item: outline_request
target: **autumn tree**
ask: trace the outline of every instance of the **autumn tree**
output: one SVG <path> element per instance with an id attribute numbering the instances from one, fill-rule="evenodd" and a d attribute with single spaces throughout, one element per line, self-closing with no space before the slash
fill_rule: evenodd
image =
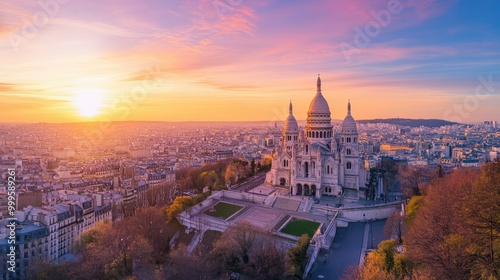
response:
<path id="1" fill-rule="evenodd" d="M 463 210 L 469 202 L 468 195 L 472 192 L 474 183 L 478 177 L 478 172 L 470 169 L 456 171 L 450 175 L 436 181 L 429 187 L 428 192 L 424 197 L 418 210 L 409 228 L 405 244 L 411 257 L 420 268 L 431 271 L 439 279 L 470 279 L 473 261 L 471 256 L 467 251 L 467 231 L 464 227 Z"/>
<path id="2" fill-rule="evenodd" d="M 381 242 L 376 250 L 369 253 L 365 260 L 364 264 L 359 273 L 359 279 L 369 280 L 386 279 L 388 280 L 395 279 L 393 280 L 404 279 L 413 275 L 413 265 L 407 255 L 398 251 L 399 246 L 397 240 L 392 239 Z"/>
<path id="3" fill-rule="evenodd" d="M 423 200 L 423 197 L 421 196 L 413 196 L 410 200 L 410 201 L 406 207 L 406 224 L 409 225 L 410 225 L 418 212 L 418 210 L 419 210 Z"/>
<path id="4" fill-rule="evenodd" d="M 130 227 L 126 219 L 115 223 L 113 226 L 105 223 L 101 223 L 92 229 L 83 233 L 79 247 L 83 260 L 78 265 L 83 273 L 90 279 L 117 279 L 133 273 L 133 262 L 137 268 L 148 264 L 153 249 L 143 237 L 130 232 Z"/>
<path id="5" fill-rule="evenodd" d="M 399 244 L 403 244 L 403 237 L 405 233 L 406 229 L 405 224 L 405 219 L 401 212 L 399 211 L 395 211 L 394 214 L 387 219 L 384 228 L 384 237 L 387 239 L 392 239 L 390 238 L 396 239 Z"/>
<path id="6" fill-rule="evenodd" d="M 176 171 L 176 180 L 179 184 L 181 189 L 186 190 L 195 190 L 202 191 L 206 184 L 208 179 L 201 175 L 205 172 L 209 173 L 214 172 L 218 179 L 217 186 L 214 186 L 214 189 L 222 188 L 225 184 L 225 172 L 227 167 L 235 161 L 234 159 L 224 159 L 213 163 L 206 164 L 199 168 L 183 168 Z M 213 179 L 212 174 L 210 179 Z M 215 179 L 213 183 L 215 185 Z"/>
<path id="7" fill-rule="evenodd" d="M 166 208 L 165 213 L 166 211 L 167 220 L 170 220 L 183 211 L 194 205 L 193 203 L 193 199 L 191 197 L 187 196 L 180 196 L 176 197 L 172 204 Z"/>
<path id="8" fill-rule="evenodd" d="M 463 222 L 469 234 L 466 238 L 470 243 L 466 250 L 473 256 L 474 267 L 472 274 L 474 278 L 493 279 L 500 279 L 500 161 L 497 160 L 482 167 L 478 180 L 474 183 L 472 189 L 464 206 L 464 218 Z"/>
<path id="9" fill-rule="evenodd" d="M 310 240 L 308 235 L 304 233 L 300 238 L 295 246 L 289 249 L 286 256 L 286 265 L 287 269 L 286 274 L 289 279 L 302 279 L 303 274 L 307 263 L 307 252 L 309 245 Z"/>
<path id="10" fill-rule="evenodd" d="M 268 156 L 265 156 L 261 161 L 260 163 L 261 167 L 259 167 L 259 170 L 261 170 L 261 172 L 266 172 L 270 170 L 271 169 L 272 161 L 272 157 Z"/>
<path id="11" fill-rule="evenodd" d="M 26 270 L 26 280 L 40 280 L 63 279 L 73 279 L 77 278 L 77 272 L 76 267 L 73 263 L 59 264 L 52 264 L 49 260 L 41 259 L 36 259 L 31 262 L 29 266 Z"/>
<path id="12" fill-rule="evenodd" d="M 225 187 L 221 181 L 218 174 L 213 170 L 211 171 L 206 171 L 200 174 L 204 182 L 205 186 L 209 187 L 211 189 L 217 190 L 224 189 Z"/>
<path id="13" fill-rule="evenodd" d="M 261 230 L 246 222 L 239 222 L 222 234 L 222 235 L 215 243 L 210 253 L 210 257 L 213 261 L 212 267 L 216 270 L 218 275 L 223 275 L 232 272 L 239 272 L 253 279 L 280 279 L 283 275 L 285 271 L 285 265 L 284 252 L 277 246 L 275 238 L 268 232 Z"/>
<path id="14" fill-rule="evenodd" d="M 421 187 L 431 182 L 432 176 L 431 171 L 426 167 L 420 167 L 402 164 L 398 170 L 401 182 L 401 190 L 406 197 L 410 197 L 414 195 L 421 195 Z"/>
<path id="15" fill-rule="evenodd" d="M 262 279 L 277 280 L 282 279 L 285 272 L 285 262 L 284 253 L 277 245 L 274 238 L 268 233 L 261 233 L 252 248 L 251 256 L 249 262 L 244 269 L 244 274 L 254 279 Z"/>
<path id="16" fill-rule="evenodd" d="M 169 250 L 169 245 L 170 239 L 174 237 L 169 235 L 170 231 L 167 222 L 167 218 L 166 214 L 162 209 L 153 207 L 147 207 L 139 210 L 136 215 L 127 220 L 127 223 L 130 227 L 130 233 L 137 236 L 141 236 L 150 244 L 153 249 L 152 256 L 155 262 L 161 263 L 166 261 L 166 256 Z"/>
<path id="17" fill-rule="evenodd" d="M 186 245 L 182 244 L 169 254 L 169 260 L 168 265 L 165 265 L 158 279 L 187 280 L 203 280 L 218 279 L 218 272 L 215 268 L 214 262 L 208 254 L 202 254 L 196 251 L 192 253 L 188 252 Z"/>
<path id="18" fill-rule="evenodd" d="M 235 161 L 228 165 L 225 171 L 225 177 L 226 182 L 230 182 L 234 184 L 234 183 L 238 182 L 242 179 L 246 178 L 250 173 L 250 168 L 248 162 L 240 160 L 235 160 Z"/>
<path id="19" fill-rule="evenodd" d="M 137 207 L 140 208 L 149 206 L 152 207 L 161 207 L 165 206 L 169 204 L 173 198 L 173 194 L 174 184 L 170 183 L 163 183 L 161 184 L 147 189 L 138 193 L 137 196 Z"/>
<path id="20" fill-rule="evenodd" d="M 219 260 L 221 264 L 223 264 L 225 269 L 231 271 L 242 271 L 244 265 L 248 264 L 250 257 L 250 251 L 255 240 L 260 231 L 248 222 L 240 222 L 235 225 L 224 232 L 219 240 L 215 243 L 211 253 L 215 259 Z"/>

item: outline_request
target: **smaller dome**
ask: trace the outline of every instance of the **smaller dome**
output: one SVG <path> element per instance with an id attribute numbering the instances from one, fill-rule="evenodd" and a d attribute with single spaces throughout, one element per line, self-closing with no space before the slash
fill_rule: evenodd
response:
<path id="1" fill-rule="evenodd" d="M 284 130 L 288 132 L 297 132 L 299 128 L 298 125 L 298 124 L 294 116 L 293 115 L 289 115 L 286 120 L 285 123 Z"/>
<path id="2" fill-rule="evenodd" d="M 284 132 L 298 132 L 299 126 L 298 128 L 298 124 L 294 116 L 293 115 L 292 104 L 290 100 L 289 111 L 289 115 L 286 120 L 285 123 L 284 128 Z"/>
<path id="3" fill-rule="evenodd" d="M 351 115 L 347 115 L 344 120 L 342 124 L 342 133 L 355 133 L 357 132 L 357 128 L 356 123 L 352 116 Z"/>

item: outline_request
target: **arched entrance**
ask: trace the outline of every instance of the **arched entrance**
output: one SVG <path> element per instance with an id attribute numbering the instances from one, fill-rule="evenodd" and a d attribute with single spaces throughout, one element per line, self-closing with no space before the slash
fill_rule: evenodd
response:
<path id="1" fill-rule="evenodd" d="M 296 195 L 302 195 L 302 185 L 301 184 L 297 184 L 297 191 Z"/>
<path id="2" fill-rule="evenodd" d="M 311 190 L 311 195 L 314 196 L 316 196 L 316 187 L 317 186 L 313 185 L 311 187 L 312 192 Z"/>
<path id="3" fill-rule="evenodd" d="M 285 186 L 286 184 L 286 179 L 284 178 L 280 178 L 280 184 L 279 182 L 280 186 Z"/>
<path id="4" fill-rule="evenodd" d="M 311 194 L 309 193 L 310 191 L 309 185 L 305 184 L 304 187 L 304 193 L 303 195 L 307 196 Z"/>

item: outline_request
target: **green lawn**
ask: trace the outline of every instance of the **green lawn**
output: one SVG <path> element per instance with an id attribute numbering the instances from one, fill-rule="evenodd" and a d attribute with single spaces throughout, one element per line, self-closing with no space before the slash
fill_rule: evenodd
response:
<path id="1" fill-rule="evenodd" d="M 304 234 L 308 234 L 309 238 L 312 238 L 314 234 L 318 228 L 320 224 L 320 223 L 307 220 L 298 219 L 296 218 L 292 218 L 286 225 L 286 226 L 282 228 L 281 232 L 299 237 Z"/>
<path id="2" fill-rule="evenodd" d="M 218 218 L 225 220 L 232 215 L 244 207 L 238 205 L 221 202 L 216 203 L 213 208 L 216 210 L 213 213 L 210 208 L 209 210 L 205 211 L 205 214 Z"/>

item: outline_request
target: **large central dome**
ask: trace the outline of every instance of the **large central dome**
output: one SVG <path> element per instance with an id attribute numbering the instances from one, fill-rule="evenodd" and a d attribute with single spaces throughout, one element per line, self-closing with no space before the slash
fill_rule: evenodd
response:
<path id="1" fill-rule="evenodd" d="M 326 100 L 322 94 L 321 91 L 321 80 L 319 76 L 318 75 L 317 82 L 317 92 L 315 96 L 312 100 L 309 107 L 308 114 L 330 114 L 330 111 L 329 106 Z"/>
<path id="2" fill-rule="evenodd" d="M 333 135 L 332 129 L 329 105 L 326 100 L 323 96 L 321 92 L 321 80 L 318 74 L 317 83 L 317 92 L 310 104 L 307 116 L 307 122 L 306 127 L 305 134 L 311 143 L 315 142 L 320 143 L 327 144 L 331 141 L 332 133 Z"/>

